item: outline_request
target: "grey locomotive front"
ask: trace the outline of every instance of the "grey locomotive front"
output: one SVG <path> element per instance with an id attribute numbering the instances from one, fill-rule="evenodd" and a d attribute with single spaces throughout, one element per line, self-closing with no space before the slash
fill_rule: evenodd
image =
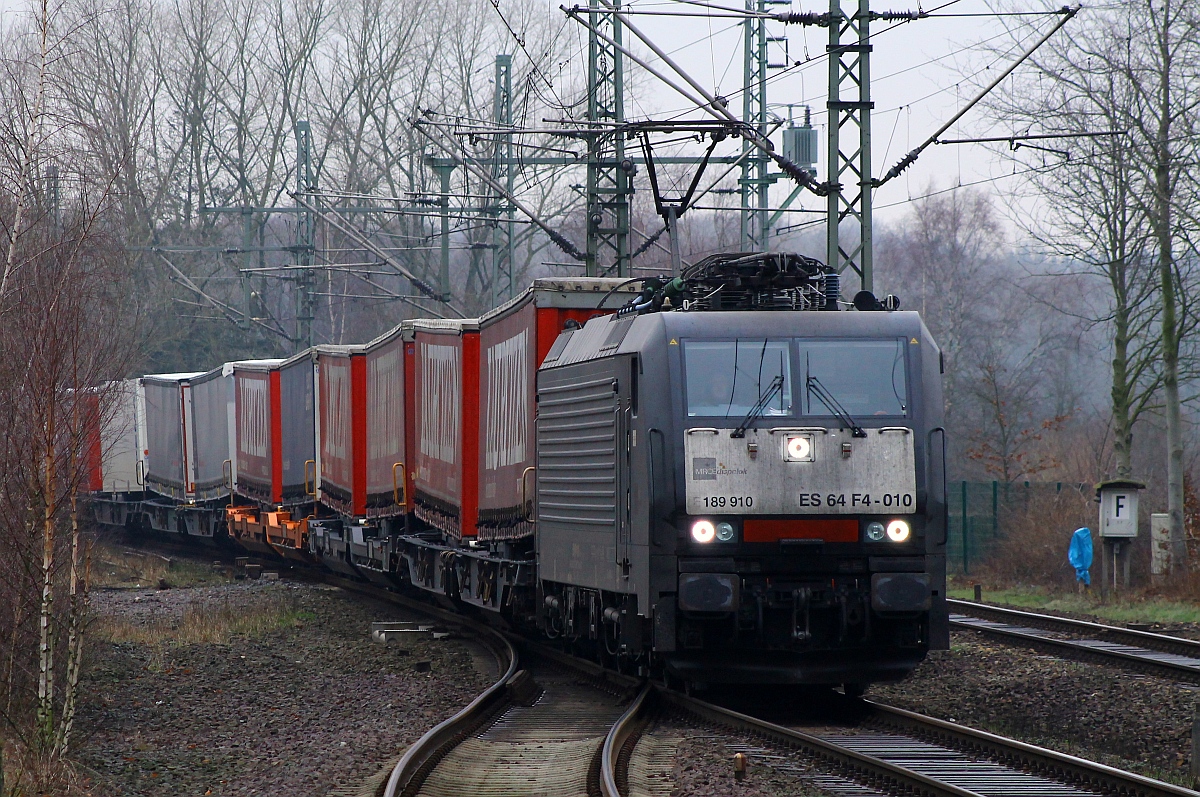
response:
<path id="1" fill-rule="evenodd" d="M 916 312 L 743 312 L 663 312 L 596 319 L 556 343 L 539 375 L 539 443 L 539 499 L 538 548 L 543 592 L 552 608 L 591 589 L 599 605 L 613 606 L 614 637 L 625 649 L 648 650 L 678 676 L 701 682 L 761 681 L 858 684 L 903 677 L 932 649 L 948 647 L 944 576 L 945 509 L 940 355 Z M 598 463 L 587 443 L 598 435 L 616 440 L 616 456 Z M 590 413 L 561 414 L 573 390 Z M 571 506 L 591 506 L 594 510 L 565 512 Z"/>

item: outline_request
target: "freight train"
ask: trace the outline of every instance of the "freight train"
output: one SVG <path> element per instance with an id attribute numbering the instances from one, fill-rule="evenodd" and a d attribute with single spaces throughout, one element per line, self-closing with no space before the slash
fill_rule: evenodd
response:
<path id="1" fill-rule="evenodd" d="M 547 638 L 617 666 L 688 684 L 779 683 L 844 685 L 848 692 L 909 673 L 930 650 L 949 647 L 945 586 L 946 503 L 941 354 L 918 315 L 864 292 L 842 303 L 838 275 L 816 260 L 793 254 L 724 254 L 705 259 L 674 279 L 540 279 L 514 300 L 474 320 L 409 320 L 364 346 L 317 346 L 288 359 L 232 362 L 207 372 L 151 375 L 121 383 L 119 409 L 96 431 L 92 507 L 102 524 L 233 543 L 245 549 L 432 596 L 438 601 Z"/>

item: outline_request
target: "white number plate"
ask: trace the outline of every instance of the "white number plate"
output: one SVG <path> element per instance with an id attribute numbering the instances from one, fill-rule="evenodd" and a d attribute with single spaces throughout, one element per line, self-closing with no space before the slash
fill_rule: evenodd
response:
<path id="1" fill-rule="evenodd" d="M 916 489 L 913 433 L 907 428 L 868 429 L 866 438 L 853 438 L 848 430 L 807 429 L 812 438 L 812 461 L 789 461 L 785 448 L 789 429 L 749 430 L 745 438 L 731 438 L 727 429 L 691 429 L 685 434 L 686 480 L 686 509 L 691 514 L 722 512 L 741 514 L 910 514 L 916 512 Z"/>

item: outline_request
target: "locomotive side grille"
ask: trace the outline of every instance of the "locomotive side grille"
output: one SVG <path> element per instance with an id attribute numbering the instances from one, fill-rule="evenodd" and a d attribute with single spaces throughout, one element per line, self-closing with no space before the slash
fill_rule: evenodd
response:
<path id="1" fill-rule="evenodd" d="M 617 421 L 618 399 L 612 376 L 599 376 L 589 380 L 540 387 L 537 430 L 538 446 L 537 486 L 540 521 L 544 523 L 614 528 L 617 517 Z"/>

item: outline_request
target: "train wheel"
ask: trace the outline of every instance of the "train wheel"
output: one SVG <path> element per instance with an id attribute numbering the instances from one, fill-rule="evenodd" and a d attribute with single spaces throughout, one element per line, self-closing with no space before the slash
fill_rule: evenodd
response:
<path id="1" fill-rule="evenodd" d="M 858 698 L 862 697 L 865 693 L 867 688 L 867 684 L 861 683 L 845 683 L 843 686 L 843 692 L 847 697 Z"/>

